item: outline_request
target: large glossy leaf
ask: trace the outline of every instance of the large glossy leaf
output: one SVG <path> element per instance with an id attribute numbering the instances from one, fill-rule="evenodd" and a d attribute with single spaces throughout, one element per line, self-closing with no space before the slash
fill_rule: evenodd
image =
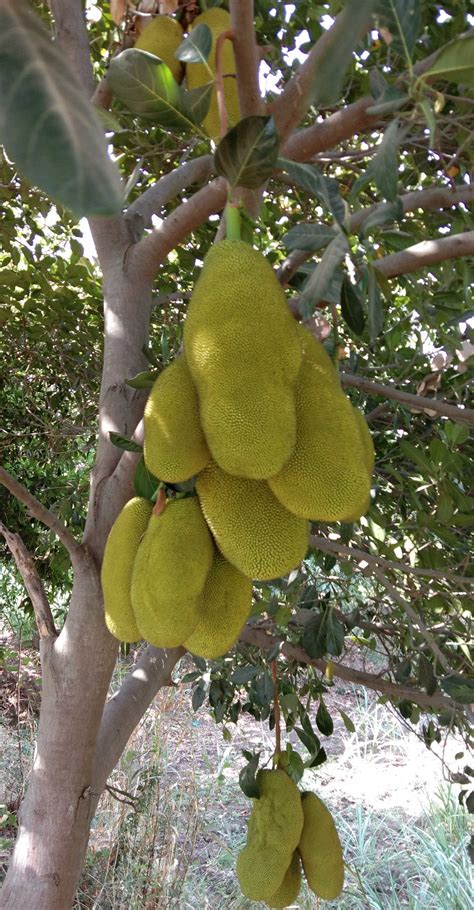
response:
<path id="1" fill-rule="evenodd" d="M 460 83 L 470 87 L 474 87 L 474 35 L 470 34 L 450 42 L 441 50 L 433 64 L 423 75 L 423 79 L 435 77 L 451 82 Z"/>
<path id="2" fill-rule="evenodd" d="M 397 153 L 400 140 L 400 130 L 398 121 L 396 118 L 387 128 L 385 132 L 381 143 L 369 169 L 372 176 L 380 192 L 388 201 L 396 201 L 398 193 L 398 157 Z"/>
<path id="3" fill-rule="evenodd" d="M 0 140 L 10 157 L 31 183 L 74 212 L 75 216 L 116 214 L 122 208 L 123 194 L 118 172 L 107 155 L 104 133 L 100 122 L 63 54 L 53 43 L 46 29 L 24 0 L 2 0 L 0 7 Z"/>
<path id="4" fill-rule="evenodd" d="M 361 235 L 365 236 L 375 228 L 388 223 L 392 223 L 400 220 L 403 216 L 403 204 L 401 198 L 397 197 L 395 201 L 377 206 L 375 209 L 364 221 L 361 228 Z"/>
<path id="5" fill-rule="evenodd" d="M 386 43 L 398 53 L 404 56 L 407 63 L 411 62 L 416 41 L 420 32 L 421 22 L 421 5 L 420 0 L 379 0 L 376 9 L 376 18 L 377 24 Z"/>
<path id="6" fill-rule="evenodd" d="M 374 341 L 382 331 L 384 323 L 384 315 L 382 297 L 379 285 L 377 279 L 376 270 L 371 266 L 369 266 L 368 273 L 368 293 L 367 297 L 368 311 L 368 323 L 370 342 Z"/>
<path id="7" fill-rule="evenodd" d="M 194 129 L 195 125 L 183 99 L 184 93 L 176 81 L 169 67 L 153 54 L 134 48 L 130 48 L 113 58 L 110 65 L 108 80 L 111 91 L 128 109 L 133 115 L 158 123 L 162 126 L 184 130 Z"/>
<path id="8" fill-rule="evenodd" d="M 361 336 L 365 329 L 366 318 L 361 296 L 356 287 L 352 285 L 348 277 L 344 276 L 341 293 L 341 312 L 344 319 L 348 325 L 356 335 Z"/>
<path id="9" fill-rule="evenodd" d="M 340 225 L 347 228 L 348 218 L 348 207 L 340 195 L 339 183 L 336 179 L 326 177 L 316 165 L 303 164 L 279 157 L 278 166 L 287 173 L 296 184 L 318 199 L 323 207 L 330 213 Z"/>
<path id="10" fill-rule="evenodd" d="M 205 23 L 201 23 L 186 37 L 180 45 L 175 53 L 176 58 L 185 63 L 198 63 L 205 64 L 208 60 L 212 45 L 212 34 L 210 29 Z M 211 79 L 212 75 L 210 70 L 209 78 Z"/>
<path id="11" fill-rule="evenodd" d="M 316 106 L 326 106 L 334 104 L 341 96 L 343 81 L 347 71 L 352 61 L 352 53 L 370 24 L 372 12 L 375 6 L 375 0 L 348 0 L 346 7 L 336 23 L 325 38 L 324 48 L 320 54 L 315 68 L 310 98 L 310 103 Z"/>
<path id="12" fill-rule="evenodd" d="M 331 242 L 325 251 L 319 263 L 306 284 L 299 298 L 298 306 L 303 318 L 309 318 L 318 302 L 323 299 L 326 291 L 337 268 L 343 260 L 349 249 L 347 238 L 343 233 L 339 233 Z"/>
<path id="13" fill-rule="evenodd" d="M 316 251 L 326 246 L 335 237 L 335 233 L 334 229 L 323 224 L 315 224 L 308 223 L 297 225 L 288 232 L 283 239 L 284 246 L 289 252 L 296 249 L 306 251 Z"/>
<path id="14" fill-rule="evenodd" d="M 278 158 L 278 148 L 279 142 L 273 118 L 269 117 L 253 116 L 242 120 L 226 134 L 219 144 L 215 154 L 215 166 L 218 173 L 226 178 L 231 187 L 240 186 L 250 188 L 257 188 L 266 182 L 273 172 Z"/>

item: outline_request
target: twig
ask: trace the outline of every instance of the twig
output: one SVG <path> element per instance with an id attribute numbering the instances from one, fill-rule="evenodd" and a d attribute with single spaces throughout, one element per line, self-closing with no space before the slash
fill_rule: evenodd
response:
<path id="1" fill-rule="evenodd" d="M 67 528 L 54 513 L 50 511 L 43 505 L 18 481 L 8 472 L 4 468 L 0 467 L 0 482 L 21 502 L 26 505 L 30 514 L 55 533 L 68 552 L 73 562 L 73 564 L 81 550 L 81 544 L 72 536 Z"/>
<path id="2" fill-rule="evenodd" d="M 276 660 L 273 660 L 271 665 L 272 669 L 272 675 L 274 690 L 274 710 L 275 732 L 275 754 L 276 764 L 278 767 L 281 751 L 281 729 L 280 712 L 278 688 L 277 665 Z"/>
<path id="3" fill-rule="evenodd" d="M 129 206 L 124 215 L 125 220 L 134 234 L 134 239 L 138 239 L 137 235 L 150 225 L 152 215 L 160 212 L 162 208 L 175 198 L 178 194 L 191 185 L 208 179 L 214 171 L 213 155 L 205 155 L 186 162 L 180 165 L 172 171 L 164 175 L 152 186 L 146 190 Z"/>
<path id="4" fill-rule="evenodd" d="M 57 632 L 49 603 L 41 580 L 33 560 L 20 536 L 12 532 L 0 521 L 0 532 L 3 536 L 17 566 L 32 604 L 39 635 L 41 639 L 56 638 Z"/>
<path id="5" fill-rule="evenodd" d="M 474 410 L 451 404 L 447 402 L 412 394 L 401 390 L 391 385 L 383 385 L 350 373 L 341 372 L 340 377 L 343 386 L 359 388 L 373 395 L 379 395 L 397 401 L 408 406 L 423 410 L 435 411 L 441 415 L 445 416 L 456 422 L 474 424 Z"/>

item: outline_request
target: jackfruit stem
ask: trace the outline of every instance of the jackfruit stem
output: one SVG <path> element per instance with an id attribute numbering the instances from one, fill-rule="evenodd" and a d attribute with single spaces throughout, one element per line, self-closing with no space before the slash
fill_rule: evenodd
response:
<path id="1" fill-rule="evenodd" d="M 228 240 L 241 240 L 241 222 L 240 207 L 228 202 L 225 208 L 224 213 L 226 228 L 226 236 Z"/>
<path id="2" fill-rule="evenodd" d="M 275 731 L 275 747 L 274 758 L 276 767 L 279 766 L 281 751 L 281 729 L 280 716 L 279 695 L 278 690 L 277 667 L 276 659 L 272 663 L 272 675 L 274 690 L 274 709 Z"/>

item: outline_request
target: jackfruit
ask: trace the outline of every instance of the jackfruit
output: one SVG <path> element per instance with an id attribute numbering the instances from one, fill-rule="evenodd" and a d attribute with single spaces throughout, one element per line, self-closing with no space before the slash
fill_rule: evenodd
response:
<path id="1" fill-rule="evenodd" d="M 284 506 L 298 516 L 320 521 L 344 521 L 359 517 L 366 511 L 370 489 L 370 478 L 367 470 L 365 450 L 352 405 L 340 388 L 335 370 L 327 366 L 328 358 L 320 343 L 303 327 L 299 326 L 298 330 L 302 339 L 303 361 L 295 392 L 297 424 L 297 439 L 293 453 L 280 472 L 268 480 L 271 490 Z"/>
<path id="2" fill-rule="evenodd" d="M 303 830 L 298 848 L 301 858 L 305 875 L 309 886 L 318 896 L 326 900 L 331 900 L 337 897 L 342 890 L 344 879 L 344 865 L 342 849 L 332 815 L 321 800 L 313 792 L 303 792 L 301 796 L 302 807 L 304 815 L 304 825 Z"/>
<path id="3" fill-rule="evenodd" d="M 357 407 L 353 406 L 353 409 L 356 421 L 364 451 L 366 468 L 370 478 L 373 472 L 375 460 L 375 452 L 371 433 L 364 415 Z"/>
<path id="4" fill-rule="evenodd" d="M 294 850 L 293 857 L 291 863 L 279 888 L 267 902 L 268 906 L 277 910 L 281 910 L 294 902 L 298 896 L 301 886 L 301 862 L 298 850 Z"/>
<path id="5" fill-rule="evenodd" d="M 206 659 L 215 659 L 227 652 L 235 642 L 250 613 L 252 598 L 252 582 L 227 561 L 221 554 L 217 552 L 202 593 L 202 605 L 198 622 L 191 636 L 184 642 L 184 646 L 192 653 Z"/>
<path id="6" fill-rule="evenodd" d="M 212 460 L 196 480 L 196 488 L 204 515 L 219 548 L 228 561 L 247 577 L 259 580 L 268 580 L 284 575 L 296 567 L 306 555 L 308 544 L 309 523 L 286 510 L 272 493 L 266 481 L 255 481 L 226 474 Z"/>
<path id="7" fill-rule="evenodd" d="M 177 82 L 182 80 L 182 67 L 180 61 L 173 55 L 183 40 L 183 30 L 180 24 L 176 19 L 166 15 L 159 15 L 146 25 L 135 43 L 135 48 L 151 53 L 157 56 L 168 66 Z"/>
<path id="8" fill-rule="evenodd" d="M 156 647 L 174 647 L 182 644 L 191 634 L 198 623 L 201 604 L 201 596 L 214 556 L 213 542 L 196 497 L 170 501 L 160 515 L 152 514 L 147 530 L 139 547 L 135 560 L 132 578 L 131 597 L 137 625 L 143 637 Z"/>
<path id="9" fill-rule="evenodd" d="M 186 76 L 188 88 L 193 89 L 203 86 L 213 81 L 216 70 L 216 42 L 219 35 L 231 28 L 230 14 L 225 10 L 217 8 L 212 8 L 205 11 L 193 21 L 191 31 L 201 24 L 208 25 L 212 35 L 212 45 L 207 64 L 201 63 L 190 63 L 186 65 Z M 237 84 L 235 76 L 236 70 L 232 40 L 225 40 L 222 50 L 222 72 L 223 76 L 225 105 L 227 111 L 229 128 L 235 125 L 240 119 L 240 113 Z M 203 127 L 211 139 L 217 140 L 220 138 L 220 120 L 218 108 L 216 86 L 212 91 L 209 109 L 203 123 Z"/>
<path id="10" fill-rule="evenodd" d="M 105 547 L 101 571 L 101 580 L 103 592 L 106 624 L 112 635 L 120 641 L 131 642 L 138 641 L 142 637 L 136 624 L 131 601 L 131 583 L 134 560 L 141 540 L 149 522 L 153 507 L 152 503 L 139 497 L 135 497 L 128 502 L 120 512 L 111 529 Z"/>
<path id="11" fill-rule="evenodd" d="M 287 873 L 302 833 L 304 817 L 298 787 L 283 770 L 260 770 L 257 775 L 257 781 L 260 791 L 260 798 L 253 800 L 253 807 L 248 826 L 247 842 L 237 859 L 236 872 L 243 894 L 251 900 L 260 900 L 269 901 L 279 890 Z"/>
<path id="12" fill-rule="evenodd" d="M 167 366 L 155 382 L 150 392 L 144 414 L 144 458 L 148 470 L 161 480 L 172 483 L 177 483 L 187 480 L 204 468 L 211 457 L 200 425 L 198 396 L 184 356 L 180 356 Z"/>
<path id="13" fill-rule="evenodd" d="M 296 438 L 296 421 L 294 390 L 302 356 L 296 323 L 287 307 L 284 294 L 269 264 L 262 255 L 244 242 L 224 240 L 211 247 L 193 293 L 184 328 L 184 343 L 189 368 L 198 391 L 202 426 L 213 458 L 228 474 L 255 479 L 264 479 L 276 474 L 290 457 Z"/>

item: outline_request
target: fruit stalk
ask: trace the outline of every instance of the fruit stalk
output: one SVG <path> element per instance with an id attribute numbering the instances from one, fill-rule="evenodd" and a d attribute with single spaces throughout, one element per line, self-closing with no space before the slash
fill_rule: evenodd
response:
<path id="1" fill-rule="evenodd" d="M 215 79 L 217 103 L 220 123 L 220 138 L 224 137 L 228 130 L 228 116 L 225 101 L 223 69 L 223 47 L 225 40 L 233 40 L 234 34 L 232 30 L 227 30 L 218 35 L 216 42 L 215 55 Z"/>
<path id="2" fill-rule="evenodd" d="M 281 723 L 280 716 L 279 695 L 278 690 L 277 667 L 276 659 L 272 663 L 272 675 L 274 690 L 274 708 L 275 730 L 275 752 L 274 754 L 276 767 L 278 767 L 281 753 Z"/>

